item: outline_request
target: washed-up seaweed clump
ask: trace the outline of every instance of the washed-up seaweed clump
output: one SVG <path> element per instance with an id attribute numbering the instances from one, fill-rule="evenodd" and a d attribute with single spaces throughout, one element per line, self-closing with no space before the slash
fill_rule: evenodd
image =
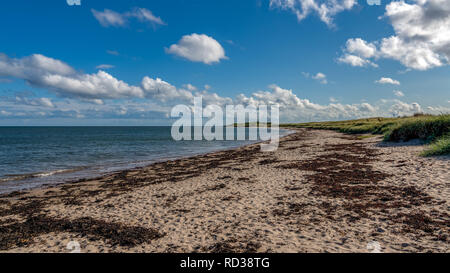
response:
<path id="1" fill-rule="evenodd" d="M 243 241 L 241 242 L 235 239 L 229 239 L 229 240 L 221 242 L 219 242 L 203 248 L 202 250 L 203 252 L 214 253 L 256 253 L 260 249 L 262 245 L 260 243 L 251 241 Z"/>
<path id="2" fill-rule="evenodd" d="M 440 221 L 435 219 L 439 217 L 431 217 L 424 212 L 419 210 L 412 213 L 400 213 L 395 216 L 395 220 L 396 222 L 404 225 L 403 230 L 405 232 L 413 232 L 416 230 L 420 230 L 426 233 L 438 232 L 439 230 L 443 230 L 444 232 L 438 234 L 437 239 L 442 241 L 446 241 L 450 231 L 450 216 L 445 213 L 439 215 Z"/>
<path id="3" fill-rule="evenodd" d="M 85 217 L 72 220 L 66 219 L 58 219 L 41 215 L 37 215 L 29 218 L 22 222 L 17 222 L 10 224 L 0 226 L 0 250 L 6 250 L 15 247 L 19 247 L 26 246 L 34 242 L 34 238 L 41 235 L 56 232 L 66 232 L 73 233 L 79 236 L 86 238 L 91 241 L 102 240 L 112 245 L 117 245 L 131 247 L 163 237 L 165 235 L 154 229 L 145 228 L 141 227 L 129 226 L 119 223 L 109 223 L 101 220 L 97 220 L 89 217 Z"/>

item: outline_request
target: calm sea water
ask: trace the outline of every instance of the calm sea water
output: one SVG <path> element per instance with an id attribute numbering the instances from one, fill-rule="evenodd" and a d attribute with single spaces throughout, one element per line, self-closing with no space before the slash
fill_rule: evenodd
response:
<path id="1" fill-rule="evenodd" d="M 123 169 L 147 165 L 153 162 L 183 157 L 242 146 L 256 141 L 174 141 L 170 133 L 171 127 L 0 127 L 0 193 L 8 192 L 38 187 L 44 184 L 58 183 L 75 179 L 93 177 L 106 173 Z M 280 130 L 281 135 L 288 134 L 288 131 Z"/>

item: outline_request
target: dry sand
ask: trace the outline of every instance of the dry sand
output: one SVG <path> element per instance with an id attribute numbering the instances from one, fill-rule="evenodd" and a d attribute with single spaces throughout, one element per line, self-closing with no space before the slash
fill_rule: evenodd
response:
<path id="1" fill-rule="evenodd" d="M 417 155 L 424 147 L 415 143 L 396 145 L 381 143 L 380 136 L 362 139 L 337 132 L 301 129 L 296 133 L 283 138 L 277 151 L 262 153 L 256 145 L 184 159 L 154 164 L 145 168 L 120 172 L 95 179 L 65 184 L 54 187 L 0 196 L 0 250 L 6 252 L 69 252 L 66 245 L 72 241 L 79 243 L 81 252 L 368 252 L 379 249 L 384 252 L 449 252 L 450 228 L 449 206 L 450 196 L 449 157 L 422 158 Z"/>

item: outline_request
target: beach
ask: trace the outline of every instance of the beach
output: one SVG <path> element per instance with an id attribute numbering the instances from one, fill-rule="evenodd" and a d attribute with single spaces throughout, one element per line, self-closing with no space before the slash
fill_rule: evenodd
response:
<path id="1" fill-rule="evenodd" d="M 402 143 L 384 143 L 380 136 L 363 137 L 324 130 L 296 129 L 296 133 L 281 138 L 278 150 L 271 152 L 261 152 L 258 144 L 181 159 L 155 163 L 148 166 L 113 173 L 93 179 L 87 179 L 26 191 L 0 195 L 0 252 L 70 252 L 75 243 L 81 252 L 230 252 L 234 253 L 255 252 L 450 252 L 450 218 L 449 211 L 450 191 L 449 156 L 422 157 L 418 154 L 425 148 L 417 141 Z"/>

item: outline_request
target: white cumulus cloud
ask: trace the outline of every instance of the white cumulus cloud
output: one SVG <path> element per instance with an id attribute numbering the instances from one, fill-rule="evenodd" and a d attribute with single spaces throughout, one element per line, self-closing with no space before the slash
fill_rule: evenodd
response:
<path id="1" fill-rule="evenodd" d="M 223 59 L 227 59 L 225 52 L 221 44 L 211 37 L 204 34 L 192 34 L 183 36 L 180 41 L 176 44 L 171 45 L 169 48 L 165 48 L 167 53 L 176 55 L 184 58 L 194 62 L 202 62 L 206 64 L 218 63 Z"/>
<path id="2" fill-rule="evenodd" d="M 365 67 L 367 66 L 378 67 L 378 65 L 370 61 L 359 56 L 349 54 L 345 54 L 345 55 L 338 58 L 338 62 L 348 64 L 352 66 L 359 67 Z"/>
<path id="3" fill-rule="evenodd" d="M 193 99 L 194 95 L 201 95 L 205 97 L 205 101 L 214 102 L 221 104 L 227 100 L 216 94 L 208 92 L 209 86 L 206 85 L 204 90 L 200 91 L 194 86 L 189 84 L 184 88 L 178 88 L 159 78 L 154 79 L 147 76 L 143 77 L 140 85 L 132 85 L 116 78 L 107 72 L 100 70 L 96 73 L 89 74 L 81 73 L 62 61 L 37 54 L 21 58 L 10 58 L 4 54 L 0 54 L 0 76 L 10 77 L 24 80 L 29 84 L 36 87 L 46 88 L 62 97 L 72 98 L 76 98 L 89 103 L 100 105 L 104 103 L 103 99 L 148 98 L 163 102 L 178 101 L 189 102 Z M 38 105 L 37 100 L 22 100 L 23 103 Z M 44 99 L 39 103 L 43 105 L 51 102 Z"/>
<path id="4" fill-rule="evenodd" d="M 380 79 L 375 81 L 375 83 L 384 84 L 400 85 L 400 82 L 391 78 L 385 77 L 381 77 Z"/>
<path id="5" fill-rule="evenodd" d="M 48 73 L 56 73 L 61 75 L 65 75 L 74 74 L 75 70 L 64 62 L 51 58 L 45 56 L 40 54 L 34 54 L 30 56 L 19 59 L 9 58 L 7 55 L 0 53 L 0 76 L 12 77 L 28 79 L 31 79 L 40 74 L 44 71 Z"/>
<path id="6" fill-rule="evenodd" d="M 355 38 L 357 39 L 351 39 L 347 40 L 346 45 L 346 51 L 352 54 L 363 57 L 364 58 L 370 58 L 374 56 L 375 56 L 377 50 L 375 45 L 374 44 L 368 43 L 360 38 Z"/>
<path id="7" fill-rule="evenodd" d="M 130 97 L 143 97 L 144 93 L 140 87 L 130 85 L 101 70 L 93 74 L 88 74 L 80 73 L 64 62 L 38 54 L 33 55 L 21 58 L 10 58 L 3 54 L 0 57 L 0 75 L 22 79 L 33 86 L 46 88 L 62 96 L 92 99 L 117 98 Z"/>
<path id="8" fill-rule="evenodd" d="M 147 76 L 142 79 L 142 87 L 147 97 L 154 98 L 164 102 L 171 100 L 183 100 L 187 101 L 192 100 L 193 96 L 191 92 L 183 89 L 178 89 L 174 86 L 169 83 L 164 81 L 159 78 L 153 79 Z"/>
<path id="9" fill-rule="evenodd" d="M 143 97 L 143 90 L 139 87 L 130 85 L 123 81 L 117 79 L 106 72 L 101 70 L 94 74 L 79 74 L 72 76 L 57 75 L 57 74 L 42 75 L 38 80 L 38 84 L 48 88 L 53 89 L 58 93 L 62 93 L 64 95 L 70 95 L 76 97 L 80 97 L 96 99 L 103 98 L 110 99 L 130 97 Z"/>
<path id="10" fill-rule="evenodd" d="M 360 38 L 354 39 L 348 39 L 345 47 L 343 56 L 339 57 L 337 61 L 341 63 L 349 64 L 349 65 L 357 67 L 364 67 L 368 66 L 377 67 L 379 66 L 368 59 L 374 57 L 375 57 L 377 53 L 377 49 L 375 44 L 366 42 Z"/>
<path id="11" fill-rule="evenodd" d="M 398 101 L 390 107 L 389 111 L 395 116 L 402 116 L 409 115 L 417 113 L 422 113 L 422 107 L 417 103 L 413 103 L 409 104 L 401 101 Z"/>
<path id="12" fill-rule="evenodd" d="M 386 5 L 386 11 L 384 15 L 390 22 L 396 34 L 371 43 L 367 42 L 359 38 L 355 39 L 348 39 L 346 49 L 345 47 L 343 61 L 355 48 L 354 53 L 361 58 L 363 62 L 370 62 L 370 58 L 380 59 L 381 58 L 390 59 L 398 61 L 409 69 L 421 70 L 425 70 L 449 64 L 450 60 L 450 1 L 446 0 L 417 0 L 405 1 L 393 1 Z M 345 62 L 354 65 L 350 61 Z"/>
<path id="13" fill-rule="evenodd" d="M 322 84 L 326 84 L 328 83 L 327 76 L 323 73 L 319 72 L 316 74 L 311 75 L 310 73 L 306 72 L 302 72 L 302 75 L 307 78 L 311 78 L 321 83 Z"/>
<path id="14" fill-rule="evenodd" d="M 327 84 L 328 82 L 326 75 L 320 72 L 315 75 L 311 77 L 323 84 Z"/>

